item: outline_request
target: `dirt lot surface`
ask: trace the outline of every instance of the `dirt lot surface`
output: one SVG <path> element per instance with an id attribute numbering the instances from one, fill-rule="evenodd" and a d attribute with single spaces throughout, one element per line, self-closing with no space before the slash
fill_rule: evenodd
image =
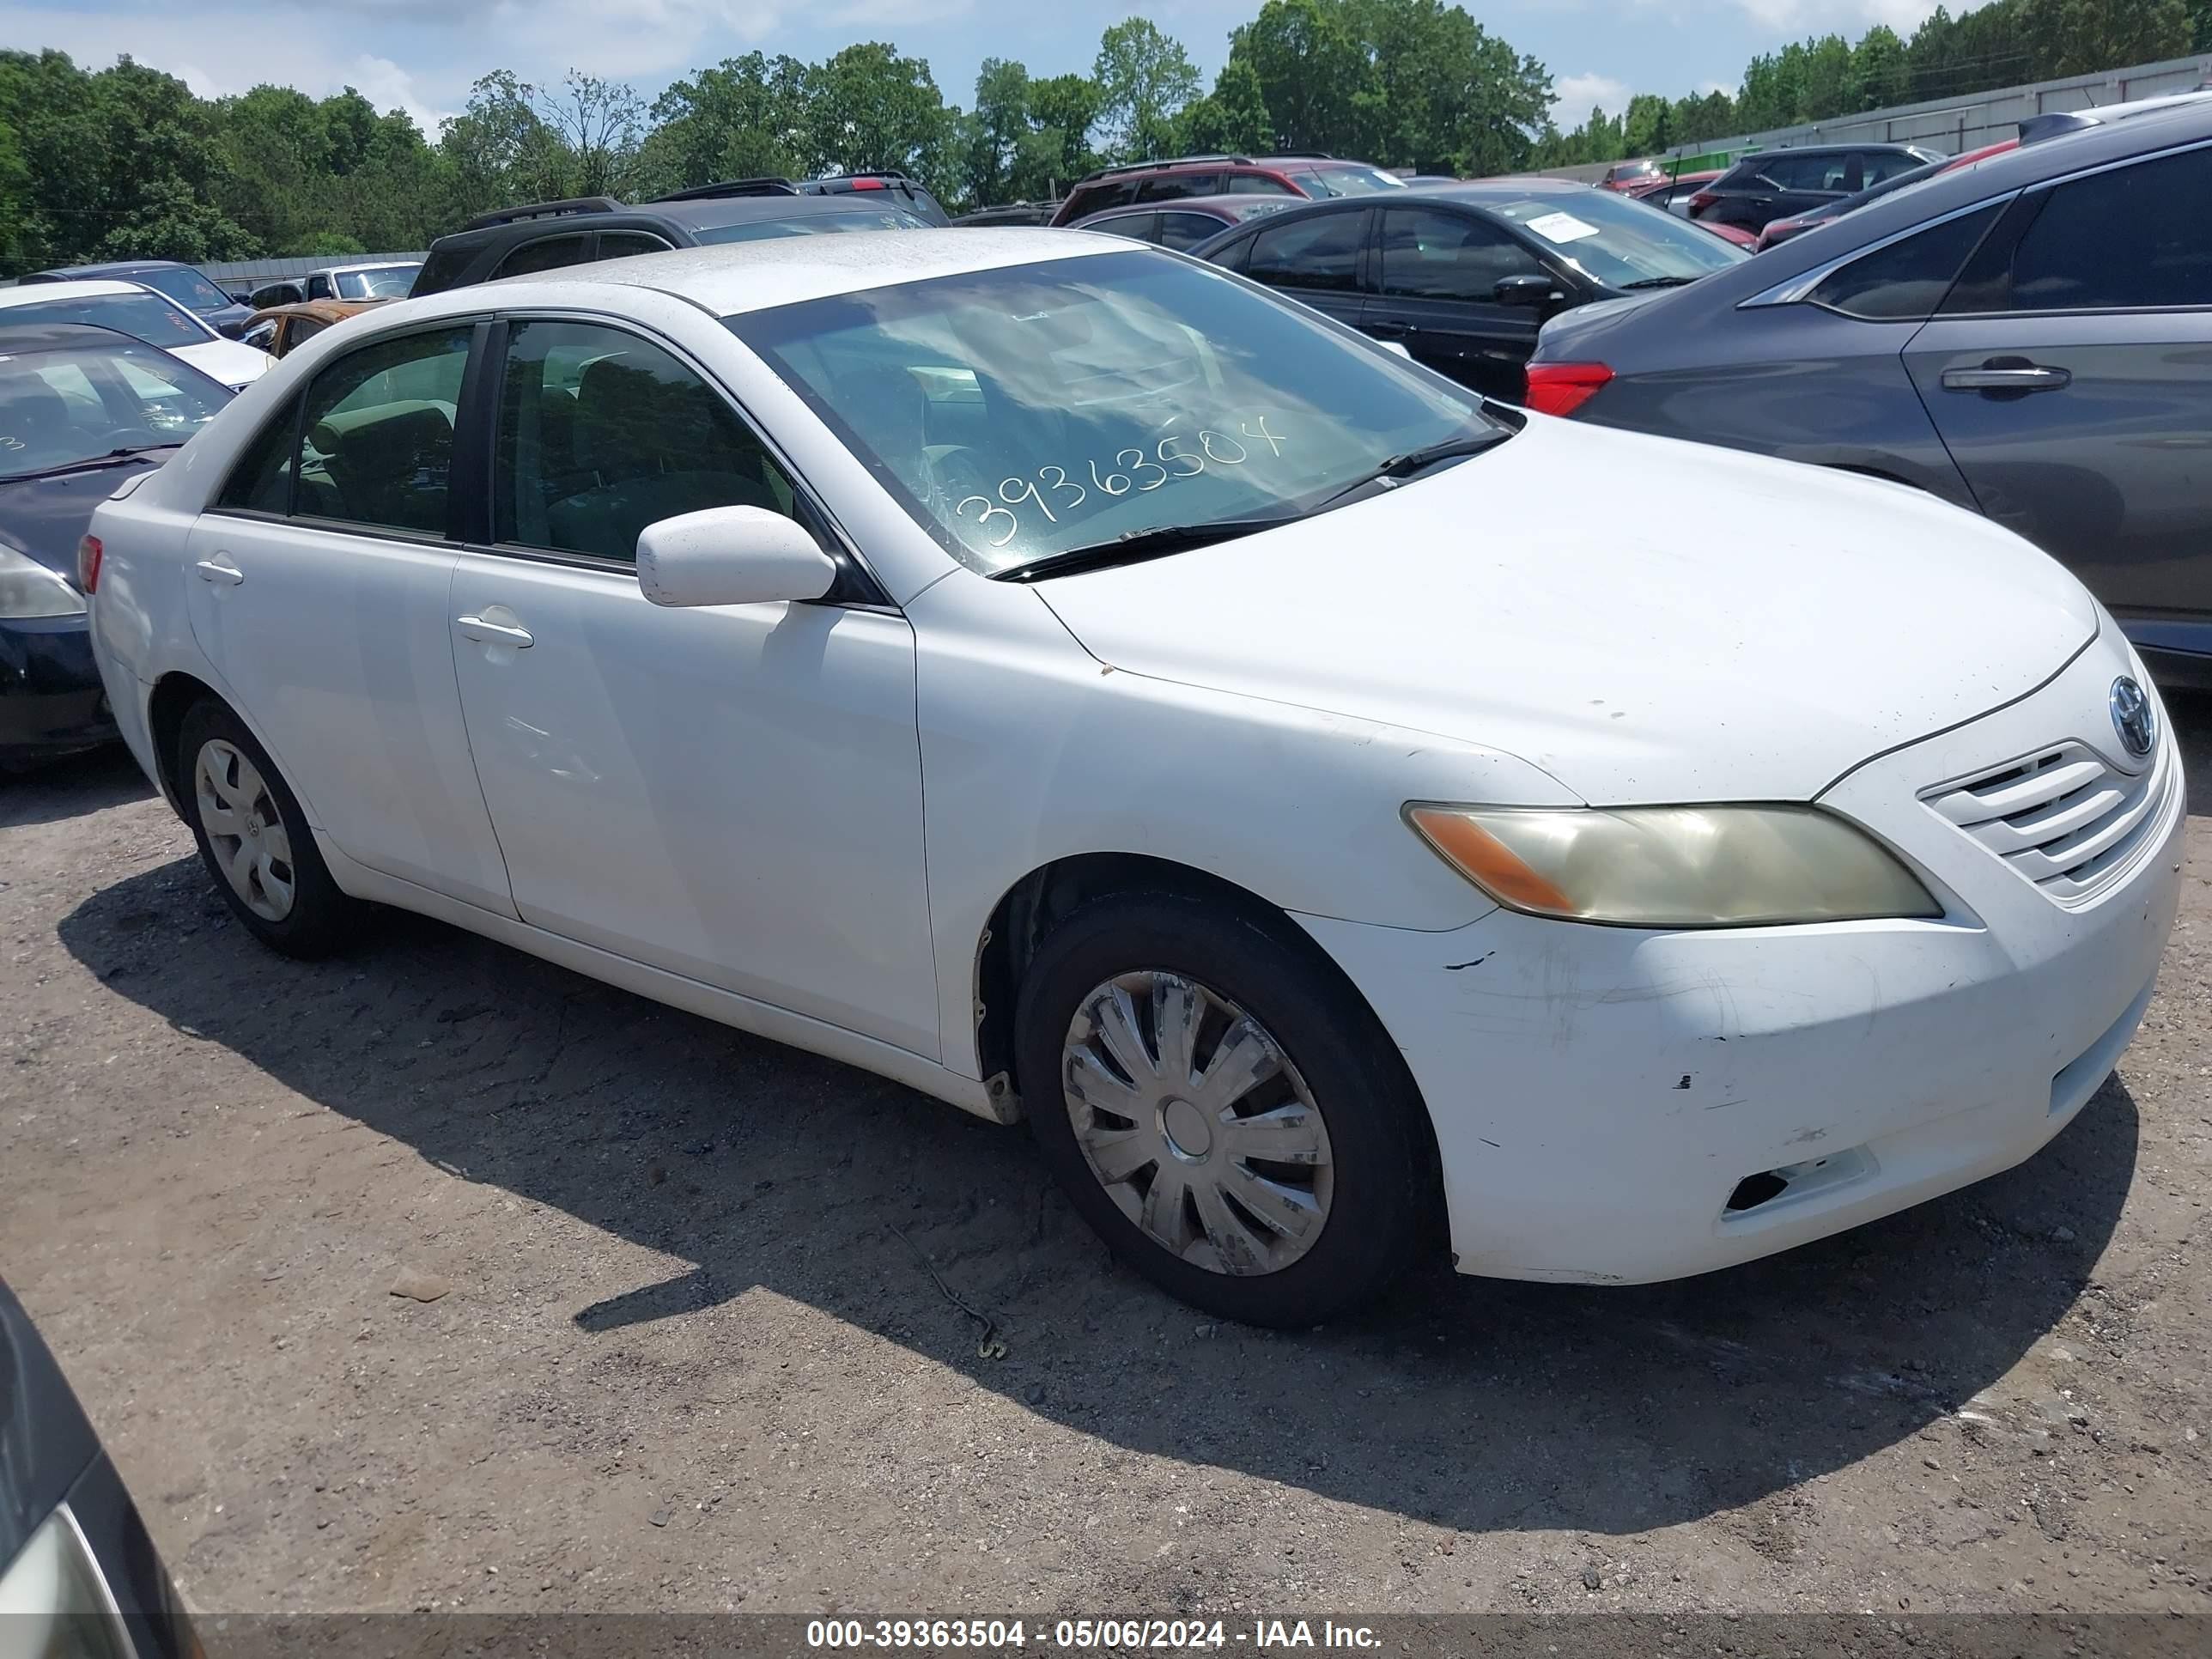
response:
<path id="1" fill-rule="evenodd" d="M 2178 708 L 2192 773 L 2188 887 L 2155 1001 L 2118 1076 L 2058 1141 L 2020 1170 L 1881 1224 L 1766 1262 L 1670 1287 L 1610 1291 L 1487 1284 L 1430 1272 L 1364 1322 L 1292 1336 L 1212 1325 L 1118 1270 L 1047 1184 L 1026 1140 L 868 1076 L 659 1007 L 434 924 L 393 917 L 343 959 L 306 968 L 266 954 L 228 919 L 179 824 L 118 755 L 0 784 L 0 1266 L 60 1355 L 191 1603 L 202 1610 L 850 1610 L 1027 1615 L 1492 1609 L 2212 1609 L 2212 1370 L 2207 1370 L 2212 1093 L 2212 703 Z M 1003 1358 L 931 1277 L 999 1322 Z M 393 1295 L 403 1273 L 446 1281 L 434 1301 Z"/>

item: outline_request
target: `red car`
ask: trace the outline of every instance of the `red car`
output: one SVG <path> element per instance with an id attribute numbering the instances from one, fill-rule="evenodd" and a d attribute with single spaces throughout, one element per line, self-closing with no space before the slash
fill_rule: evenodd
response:
<path id="1" fill-rule="evenodd" d="M 1896 190 L 2018 147 L 2020 141 L 2012 137 L 1900 173 L 1859 192 L 1808 212 L 1771 221 L 1752 244 L 1759 251 L 1790 239 Z"/>
<path id="2" fill-rule="evenodd" d="M 1111 208 L 1216 195 L 1261 195 L 1322 198 L 1376 193 L 1405 188 L 1404 181 L 1370 164 L 1316 154 L 1289 154 L 1259 158 L 1226 155 L 1199 155 L 1126 164 L 1105 168 L 1082 179 L 1069 191 L 1050 222 L 1060 227 Z"/>
<path id="3" fill-rule="evenodd" d="M 1598 188 L 1634 194 L 1642 189 L 1664 181 L 1666 176 L 1656 162 L 1649 159 L 1619 163 L 1610 168 L 1598 183 Z"/>

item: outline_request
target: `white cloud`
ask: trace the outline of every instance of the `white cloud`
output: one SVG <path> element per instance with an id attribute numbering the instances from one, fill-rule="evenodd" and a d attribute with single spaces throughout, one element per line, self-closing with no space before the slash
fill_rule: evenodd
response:
<path id="1" fill-rule="evenodd" d="M 1632 88 L 1620 80 L 1601 74 L 1589 73 L 1559 77 L 1554 82 L 1553 122 L 1563 131 L 1571 131 L 1583 125 L 1595 107 L 1601 107 L 1617 118 L 1625 109 L 1632 95 Z"/>

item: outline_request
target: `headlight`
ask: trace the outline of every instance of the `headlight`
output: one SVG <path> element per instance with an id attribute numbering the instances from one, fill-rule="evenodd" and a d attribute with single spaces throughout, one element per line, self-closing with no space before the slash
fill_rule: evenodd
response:
<path id="1" fill-rule="evenodd" d="M 1410 804 L 1405 817 L 1436 852 L 1500 903 L 1530 914 L 1592 922 L 1650 927 L 1735 927 L 1869 918 L 1939 916 L 1942 909 L 1912 873 L 1881 845 L 1838 817 L 1812 808 L 1791 805 L 1660 806 L 1607 809 L 1536 809 Z"/>
<path id="2" fill-rule="evenodd" d="M 0 1574 L 0 1631 L 5 1631 L 7 1652 L 40 1656 L 40 1659 L 125 1659 L 131 1650 L 102 1577 L 64 1506 L 49 1516 Z"/>
<path id="3" fill-rule="evenodd" d="M 82 614 L 87 610 L 83 596 L 64 578 L 13 549 L 0 548 L 0 618 L 16 619 L 58 617 Z"/>

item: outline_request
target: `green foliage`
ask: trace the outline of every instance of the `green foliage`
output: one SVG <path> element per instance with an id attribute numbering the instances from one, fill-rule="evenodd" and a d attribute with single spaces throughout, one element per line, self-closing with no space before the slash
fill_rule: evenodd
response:
<path id="1" fill-rule="evenodd" d="M 1098 91 L 1098 115 L 1107 131 L 1107 149 L 1115 159 L 1139 159 L 1175 153 L 1178 134 L 1175 118 L 1198 96 L 1200 77 L 1185 49 L 1144 17 L 1132 17 L 1109 27 L 1103 35 L 1092 75 Z"/>
<path id="2" fill-rule="evenodd" d="M 1236 154 L 1271 151 L 1274 147 L 1273 126 L 1257 74 L 1249 62 L 1233 58 L 1224 66 L 1211 92 L 1186 107 L 1181 118 L 1182 137 L 1178 148 L 1186 152 Z"/>

